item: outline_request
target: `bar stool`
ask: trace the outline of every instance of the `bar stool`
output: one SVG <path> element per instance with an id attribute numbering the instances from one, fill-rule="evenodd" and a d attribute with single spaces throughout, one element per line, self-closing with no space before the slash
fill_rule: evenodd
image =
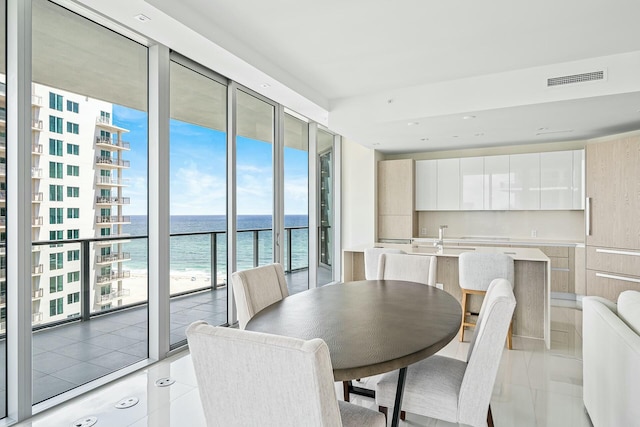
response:
<path id="1" fill-rule="evenodd" d="M 462 293 L 461 303 L 462 307 L 462 320 L 460 328 L 460 341 L 464 340 L 465 327 L 475 327 L 475 323 L 468 322 L 466 318 L 469 314 L 467 308 L 467 300 L 469 295 L 485 295 L 490 283 L 495 279 L 500 278 L 508 280 L 513 288 L 514 276 L 514 261 L 512 257 L 501 253 L 463 252 L 459 257 L 459 283 Z M 507 336 L 507 347 L 512 350 L 512 321 Z"/>

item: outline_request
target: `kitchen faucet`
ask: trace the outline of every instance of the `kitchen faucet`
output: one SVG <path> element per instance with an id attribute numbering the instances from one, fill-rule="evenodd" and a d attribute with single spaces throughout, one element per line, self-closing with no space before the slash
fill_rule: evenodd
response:
<path id="1" fill-rule="evenodd" d="M 438 240 L 434 243 L 434 247 L 438 247 L 438 250 L 442 251 L 444 246 L 444 229 L 448 228 L 448 226 L 446 225 L 440 225 L 439 230 L 439 235 Z"/>

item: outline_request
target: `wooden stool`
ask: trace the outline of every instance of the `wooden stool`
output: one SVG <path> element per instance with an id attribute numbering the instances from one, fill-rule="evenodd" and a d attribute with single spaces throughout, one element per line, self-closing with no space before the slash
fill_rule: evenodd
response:
<path id="1" fill-rule="evenodd" d="M 462 294 L 461 302 L 462 308 L 462 319 L 460 329 L 460 342 L 464 341 L 465 326 L 474 327 L 477 325 L 466 321 L 466 316 L 472 314 L 467 312 L 467 299 L 468 295 L 480 295 L 484 296 L 487 291 L 473 290 L 461 288 Z M 512 323 L 511 321 L 507 335 L 507 348 L 512 349 Z"/>

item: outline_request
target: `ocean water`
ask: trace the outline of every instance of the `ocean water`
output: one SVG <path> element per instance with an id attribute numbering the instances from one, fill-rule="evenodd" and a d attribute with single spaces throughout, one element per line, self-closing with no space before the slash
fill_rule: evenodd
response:
<path id="1" fill-rule="evenodd" d="M 212 243 L 215 237 L 217 248 L 217 270 L 215 276 L 226 276 L 226 217 L 222 215 L 210 216 L 171 216 L 170 233 L 204 233 L 187 236 L 172 236 L 170 242 L 170 269 L 172 273 L 211 277 L 211 265 Z M 239 215 L 237 222 L 237 266 L 240 270 L 254 267 L 254 242 L 256 233 L 241 230 L 262 230 L 257 232 L 257 245 L 259 266 L 272 262 L 272 217 L 268 215 Z M 308 228 L 290 230 L 292 243 L 291 266 L 285 261 L 285 269 L 308 268 Z M 125 268 L 134 272 L 147 271 L 147 238 L 143 239 L 133 239 L 125 245 L 124 251 L 130 252 L 131 260 L 123 264 Z M 131 223 L 123 226 L 123 232 L 132 236 L 144 236 L 148 234 L 147 216 L 131 216 Z M 308 217 L 304 215 L 285 215 L 285 227 L 308 227 Z M 285 260 L 288 254 L 287 240 L 285 234 Z"/>

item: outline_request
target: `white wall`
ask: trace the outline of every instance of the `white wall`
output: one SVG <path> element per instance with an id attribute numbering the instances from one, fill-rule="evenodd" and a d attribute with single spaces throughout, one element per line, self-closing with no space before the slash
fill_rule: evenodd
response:
<path id="1" fill-rule="evenodd" d="M 342 145 L 342 248 L 348 248 L 374 242 L 376 238 L 375 234 L 376 228 L 376 206 L 377 202 L 376 191 L 376 162 L 379 155 L 373 150 L 364 147 L 343 137 Z"/>

